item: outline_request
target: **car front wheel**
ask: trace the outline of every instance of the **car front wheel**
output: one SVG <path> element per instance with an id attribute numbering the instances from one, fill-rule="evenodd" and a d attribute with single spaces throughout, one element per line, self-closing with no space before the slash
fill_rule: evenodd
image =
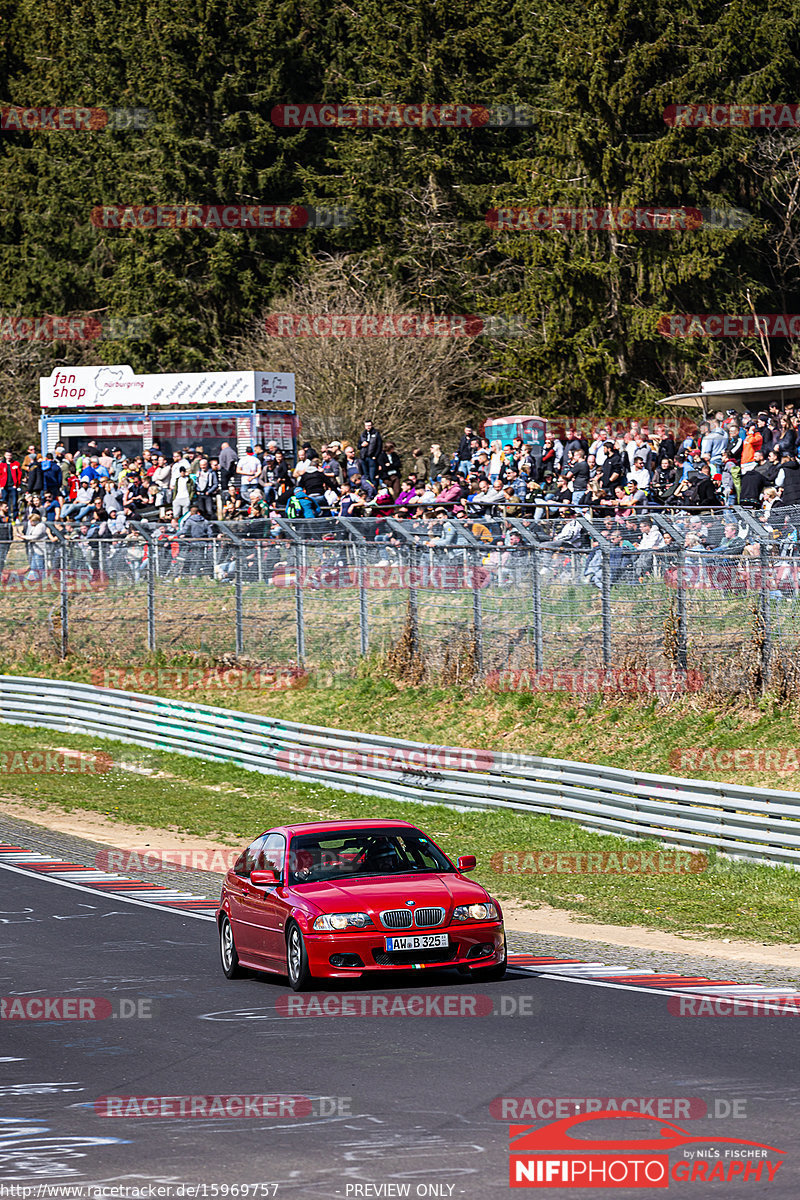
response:
<path id="1" fill-rule="evenodd" d="M 309 969 L 308 957 L 302 933 L 299 927 L 295 922 L 291 922 L 287 929 L 286 941 L 287 959 L 287 973 L 291 987 L 295 991 L 307 990 L 312 984 L 312 976 Z"/>
<path id="2" fill-rule="evenodd" d="M 220 940 L 220 952 L 223 971 L 228 980 L 241 976 L 242 970 L 239 964 L 239 960 L 235 945 L 231 923 L 227 916 L 223 916 L 219 926 Z"/>

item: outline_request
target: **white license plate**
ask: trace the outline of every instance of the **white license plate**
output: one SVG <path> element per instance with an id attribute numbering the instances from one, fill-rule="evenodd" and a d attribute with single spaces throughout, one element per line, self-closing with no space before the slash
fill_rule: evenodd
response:
<path id="1" fill-rule="evenodd" d="M 398 936 L 385 939 L 385 951 L 404 951 L 421 950 L 445 947 L 449 947 L 449 939 L 447 934 L 433 934 L 427 935 Z"/>

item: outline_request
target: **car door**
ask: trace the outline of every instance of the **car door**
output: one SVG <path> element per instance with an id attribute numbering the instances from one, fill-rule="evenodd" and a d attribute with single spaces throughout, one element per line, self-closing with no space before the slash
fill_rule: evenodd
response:
<path id="1" fill-rule="evenodd" d="M 234 869 L 234 877 L 229 889 L 230 914 L 235 943 L 240 957 L 249 960 L 259 960 L 262 955 L 263 937 L 261 931 L 261 902 L 260 889 L 254 888 L 250 881 L 250 873 L 266 841 L 267 835 L 263 835 L 247 848 L 241 860 Z"/>
<path id="2" fill-rule="evenodd" d="M 286 840 L 283 834 L 271 833 L 265 837 L 258 849 L 252 869 L 274 870 L 280 879 L 277 885 L 257 888 L 250 886 L 254 894 L 251 902 L 254 922 L 258 929 L 258 954 L 271 966 L 283 969 L 285 962 L 285 926 L 288 910 L 286 902 L 282 899 L 286 850 Z"/>

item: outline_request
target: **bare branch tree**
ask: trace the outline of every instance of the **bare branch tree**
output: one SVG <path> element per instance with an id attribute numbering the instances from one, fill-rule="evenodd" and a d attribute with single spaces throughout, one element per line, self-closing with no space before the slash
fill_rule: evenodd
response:
<path id="1" fill-rule="evenodd" d="M 396 286 L 382 282 L 361 259 L 341 257 L 316 262 L 308 274 L 266 309 L 257 326 L 237 343 L 227 362 L 238 369 L 267 368 L 295 373 L 298 410 L 304 432 L 310 440 L 355 439 L 368 417 L 404 451 L 431 440 L 452 443 L 468 415 L 469 398 L 477 394 L 486 377 L 472 336 L 278 336 L 267 333 L 266 316 L 284 314 L 309 316 L 334 315 L 397 316 L 411 312 Z"/>

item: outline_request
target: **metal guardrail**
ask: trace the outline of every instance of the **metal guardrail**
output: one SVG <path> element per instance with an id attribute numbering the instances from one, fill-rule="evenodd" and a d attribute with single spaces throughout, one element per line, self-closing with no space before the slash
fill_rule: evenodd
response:
<path id="1" fill-rule="evenodd" d="M 647 838 L 696 850 L 713 848 L 728 855 L 777 864 L 800 865 L 800 797 L 794 793 L 679 778 L 514 753 L 450 748 L 295 723 L 165 698 L 43 678 L 0 676 L 0 722 L 52 728 L 215 761 L 229 762 L 246 769 L 402 801 L 481 809 L 504 808 L 576 821 L 592 830 L 633 838 Z M 119 722 L 109 731 L 109 719 Z"/>

